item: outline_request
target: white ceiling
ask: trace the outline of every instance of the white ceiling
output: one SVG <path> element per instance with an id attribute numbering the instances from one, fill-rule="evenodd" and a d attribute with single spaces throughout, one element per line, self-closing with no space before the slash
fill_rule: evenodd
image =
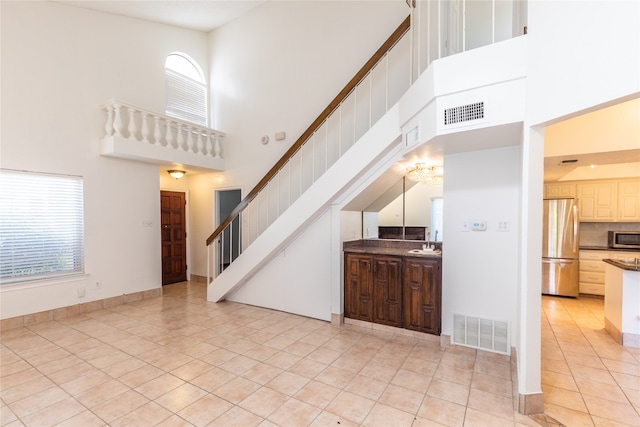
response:
<path id="1" fill-rule="evenodd" d="M 258 1 L 238 0 L 208 0 L 204 1 L 178 0 L 165 1 L 161 0 L 140 0 L 124 1 L 104 0 L 100 1 L 84 0 L 53 0 L 61 3 L 145 20 L 208 32 L 234 19 L 256 7 L 262 4 L 267 0 Z"/>

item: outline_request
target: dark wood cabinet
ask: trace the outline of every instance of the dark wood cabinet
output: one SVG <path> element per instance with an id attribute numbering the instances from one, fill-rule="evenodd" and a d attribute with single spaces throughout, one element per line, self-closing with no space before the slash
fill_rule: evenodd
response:
<path id="1" fill-rule="evenodd" d="M 400 327 L 402 324 L 402 259 L 397 257 L 373 256 L 373 263 L 374 267 L 373 276 L 373 322 L 387 325 Z"/>
<path id="2" fill-rule="evenodd" d="M 440 261 L 414 258 L 404 258 L 404 287 L 403 291 L 404 303 L 404 328 L 439 335 L 440 331 L 441 307 L 441 276 Z"/>
<path id="3" fill-rule="evenodd" d="M 355 253 L 345 253 L 344 293 L 345 299 L 345 317 L 397 327 L 402 327 L 432 334 L 440 334 L 441 298 L 441 264 L 440 259 L 392 256 Z"/>
<path id="4" fill-rule="evenodd" d="M 344 286 L 345 302 L 345 316 L 351 318 L 367 321 L 372 321 L 373 305 L 372 300 L 373 290 L 371 265 L 373 256 L 367 255 L 349 254 L 345 256 L 345 281 Z"/>

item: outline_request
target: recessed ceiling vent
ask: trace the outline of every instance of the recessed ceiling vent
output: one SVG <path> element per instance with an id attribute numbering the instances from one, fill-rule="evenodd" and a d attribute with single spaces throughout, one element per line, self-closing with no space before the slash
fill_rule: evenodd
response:
<path id="1" fill-rule="evenodd" d="M 562 160 L 559 164 L 560 166 L 564 166 L 577 163 L 578 161 L 578 159 L 569 159 L 565 160 Z"/>
<path id="2" fill-rule="evenodd" d="M 485 117 L 485 110 L 484 101 L 465 105 L 444 109 L 444 125 L 447 126 L 484 119 Z"/>

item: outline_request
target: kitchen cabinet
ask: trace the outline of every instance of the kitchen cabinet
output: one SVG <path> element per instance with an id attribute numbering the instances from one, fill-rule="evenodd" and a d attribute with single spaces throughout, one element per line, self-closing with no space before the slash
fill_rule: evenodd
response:
<path id="1" fill-rule="evenodd" d="M 439 335 L 440 331 L 440 304 L 441 280 L 440 261 L 417 258 L 405 258 L 404 267 L 404 328 Z"/>
<path id="2" fill-rule="evenodd" d="M 437 257 L 410 257 L 369 253 L 361 253 L 345 252 L 344 283 L 344 305 L 345 317 L 370 322 L 409 329 L 439 335 L 441 324 L 441 259 Z"/>
<path id="3" fill-rule="evenodd" d="M 590 181 L 576 184 L 579 213 L 579 220 L 586 222 L 609 222 L 617 220 L 616 211 L 617 213 L 617 188 L 618 186 L 616 181 L 610 181 L 598 182 Z"/>
<path id="4" fill-rule="evenodd" d="M 576 184 L 558 183 L 550 183 L 544 185 L 544 198 L 547 199 L 570 198 L 576 198 Z"/>
<path id="5" fill-rule="evenodd" d="M 628 222 L 640 221 L 640 180 L 631 180 L 627 181 L 620 181 L 618 184 L 618 221 L 630 221 Z"/>
<path id="6" fill-rule="evenodd" d="M 605 265 L 602 259 L 608 258 L 608 251 L 588 250 L 580 250 L 579 255 L 579 292 L 582 294 L 599 295 L 604 296 L 605 286 L 604 288 Z"/>

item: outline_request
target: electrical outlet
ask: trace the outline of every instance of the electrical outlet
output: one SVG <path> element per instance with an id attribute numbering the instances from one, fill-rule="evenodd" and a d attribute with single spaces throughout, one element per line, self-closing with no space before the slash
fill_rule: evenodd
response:
<path id="1" fill-rule="evenodd" d="M 85 288 L 83 287 L 81 287 L 77 289 L 77 294 L 78 298 L 82 298 L 85 297 Z"/>
<path id="2" fill-rule="evenodd" d="M 508 220 L 501 220 L 497 222 L 496 232 L 497 231 L 507 232 L 510 231 L 510 224 Z"/>
<path id="3" fill-rule="evenodd" d="M 96 281 L 95 285 L 96 289 L 102 289 L 102 281 L 100 280 L 98 281 Z"/>

